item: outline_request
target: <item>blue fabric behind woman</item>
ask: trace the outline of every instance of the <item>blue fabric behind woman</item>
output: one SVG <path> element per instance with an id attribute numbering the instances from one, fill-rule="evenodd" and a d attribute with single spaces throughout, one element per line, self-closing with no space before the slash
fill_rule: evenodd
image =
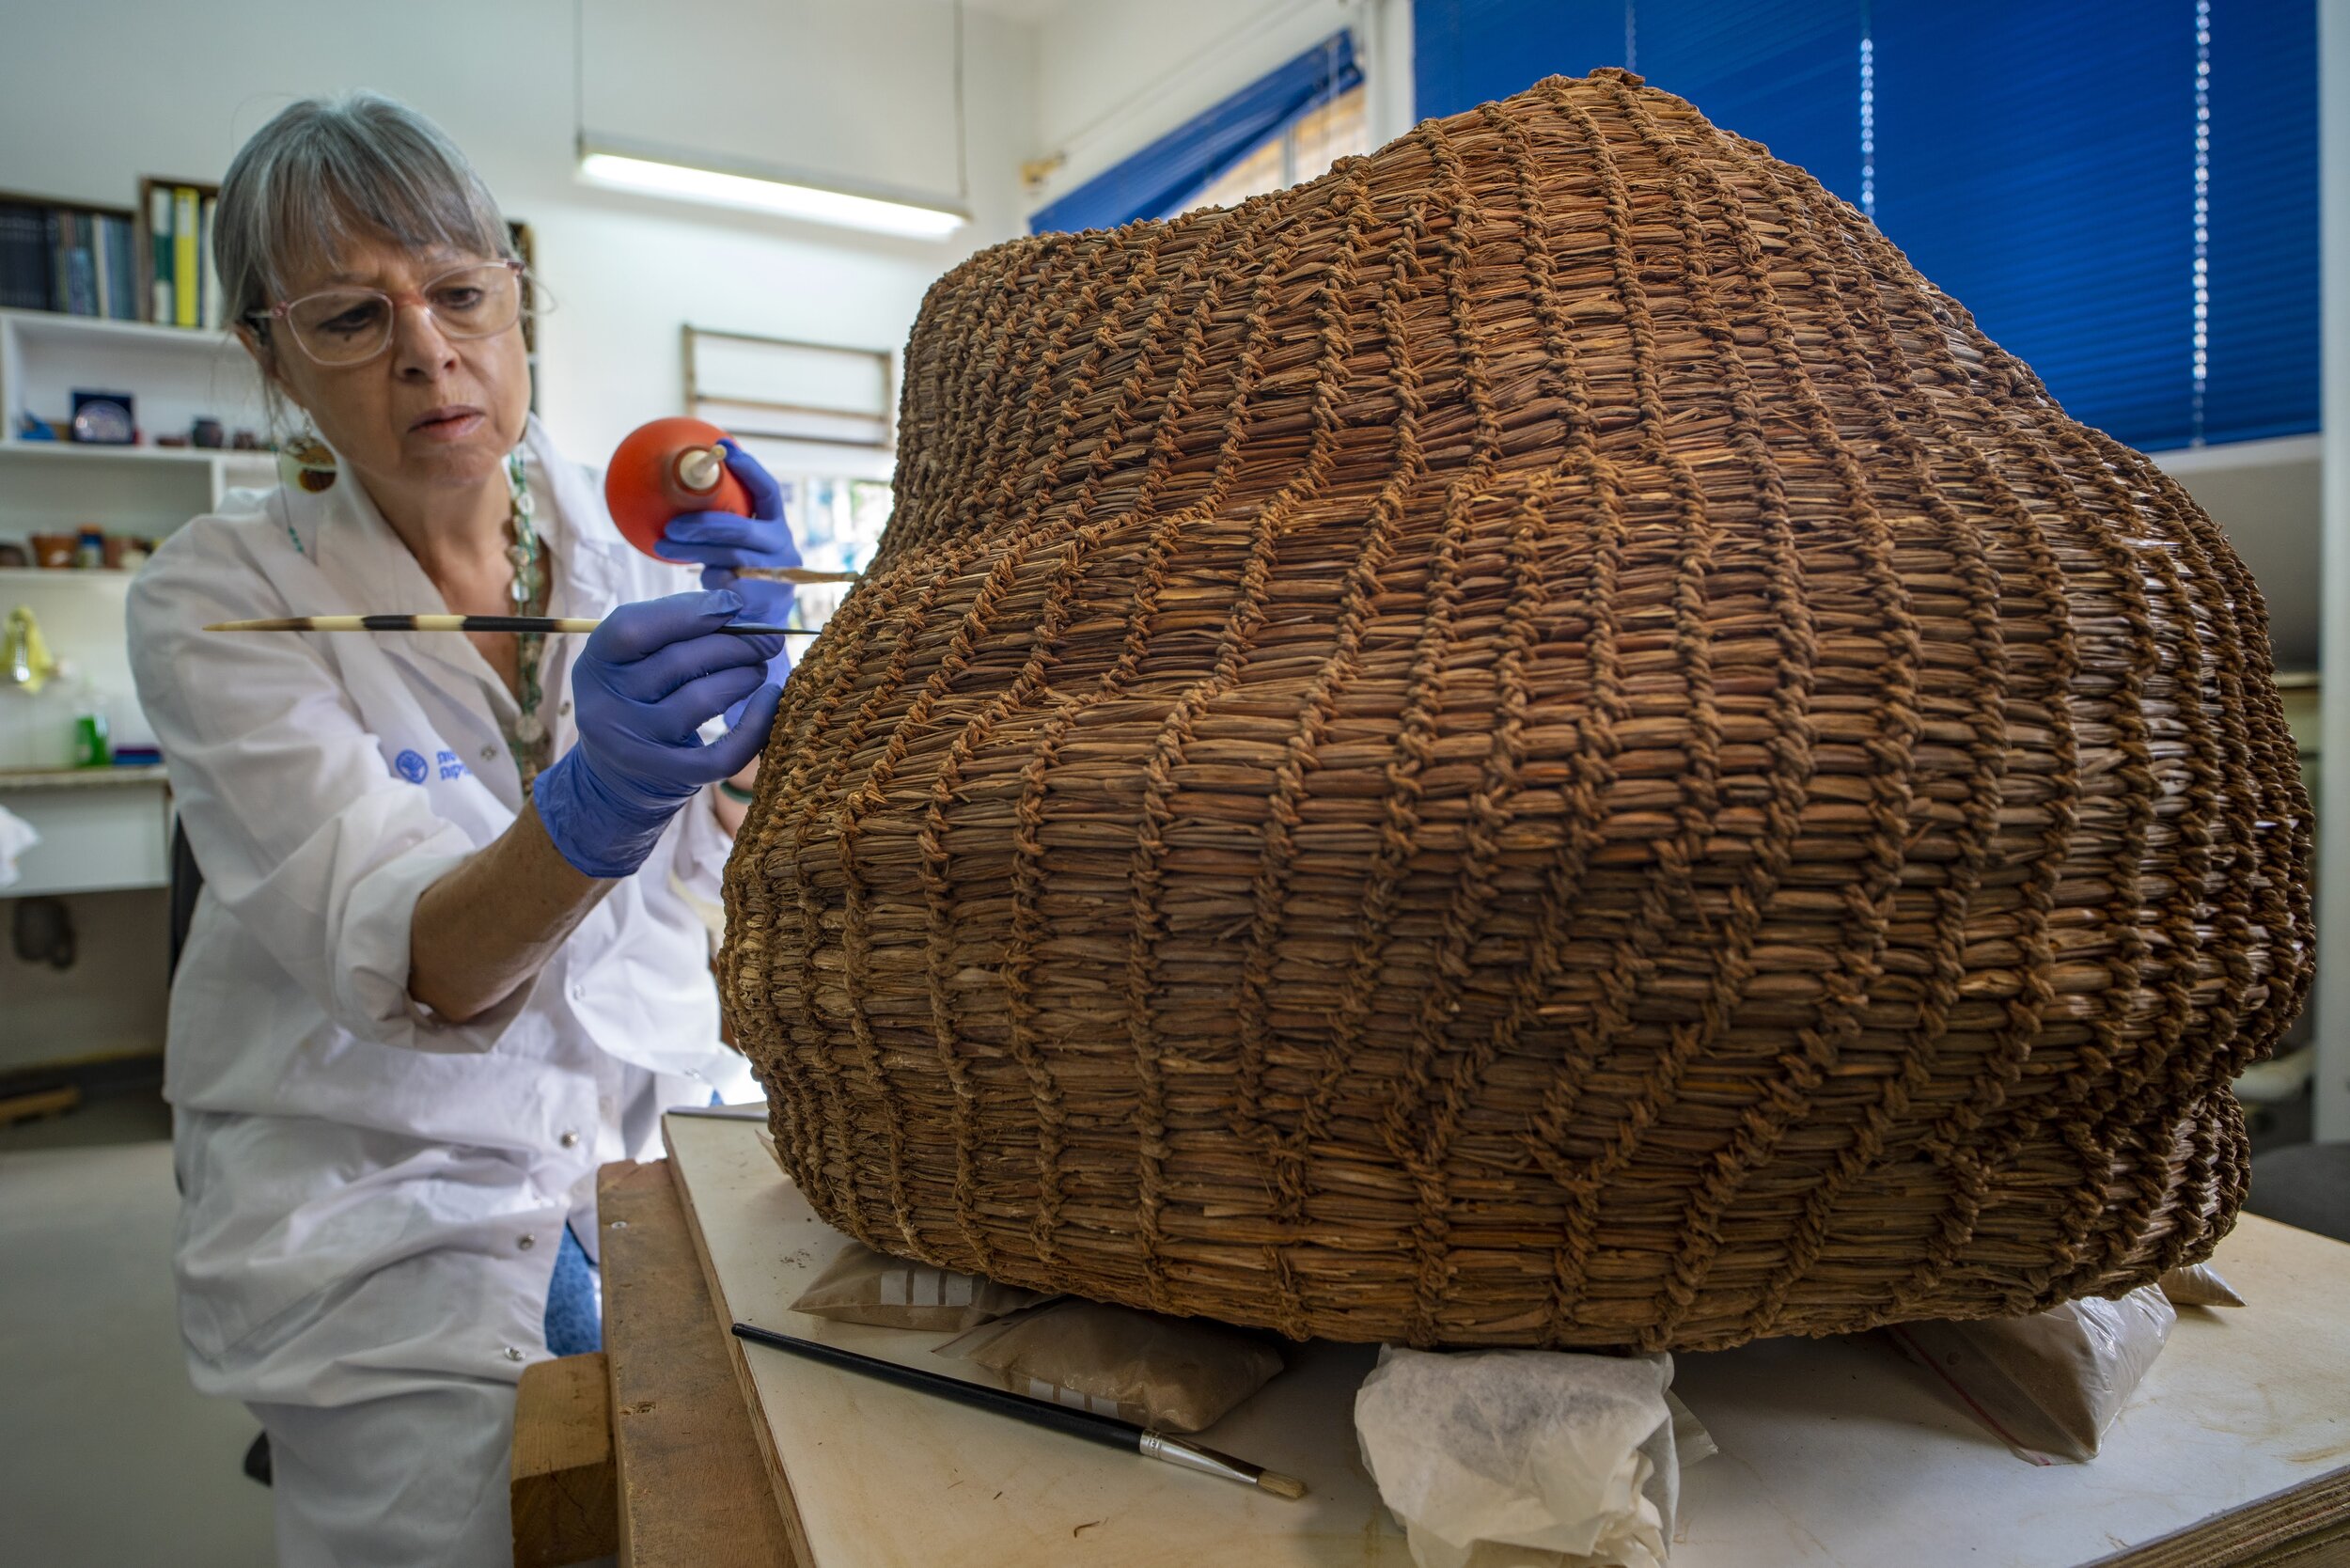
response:
<path id="1" fill-rule="evenodd" d="M 561 1244 L 544 1313 L 544 1336 L 549 1352 L 556 1357 L 602 1350 L 602 1337 L 597 1268 L 588 1258 L 583 1247 L 567 1224 L 563 1229 Z"/>

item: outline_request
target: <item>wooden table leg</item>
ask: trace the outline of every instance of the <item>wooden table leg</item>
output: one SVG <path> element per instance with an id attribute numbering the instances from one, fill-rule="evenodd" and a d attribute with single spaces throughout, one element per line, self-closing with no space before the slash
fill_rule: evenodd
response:
<path id="1" fill-rule="evenodd" d="M 598 1184 L 606 1357 L 608 1363 L 619 1509 L 619 1561 L 636 1568 L 739 1568 L 796 1565 L 730 1356 L 729 1341 L 715 1313 L 666 1162 L 603 1166 Z"/>
<path id="2" fill-rule="evenodd" d="M 518 1386 L 510 1483 L 514 1568 L 558 1568 L 610 1556 L 618 1550 L 619 1515 L 606 1357 L 599 1352 L 540 1362 L 525 1368 Z"/>

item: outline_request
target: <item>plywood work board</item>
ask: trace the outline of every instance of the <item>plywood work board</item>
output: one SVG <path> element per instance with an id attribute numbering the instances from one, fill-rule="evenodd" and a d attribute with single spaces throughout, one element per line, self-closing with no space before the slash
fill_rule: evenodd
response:
<path id="1" fill-rule="evenodd" d="M 1674 1568 L 2073 1568 L 2089 1562 L 2249 1562 L 2230 1542 L 2276 1541 L 2280 1513 L 2318 1531 L 2350 1507 L 2350 1488 L 2325 1482 L 2350 1460 L 2350 1247 L 2248 1215 L 2217 1259 L 2250 1308 L 2186 1310 L 2164 1354 L 2090 1465 L 2035 1467 L 2018 1461 L 1878 1337 L 1776 1341 L 1678 1359 L 1675 1388 L 1720 1443 L 1722 1454 L 1684 1469 Z M 1309 1497 L 1295 1504 L 728 1340 L 782 1506 L 815 1568 L 1091 1564 L 1403 1568 L 1409 1554 L 1358 1462 L 1352 1399 L 1376 1348 L 1313 1342 L 1289 1350 L 1289 1369 L 1200 1440 L 1307 1481 Z M 789 1304 L 845 1241 L 814 1215 L 760 1142 L 758 1121 L 678 1113 L 666 1120 L 669 1153 L 719 1315 L 952 1372 L 960 1364 L 927 1353 L 951 1337 L 832 1324 L 790 1311 Z M 2202 1546 L 2148 1545 L 2187 1529 Z M 2297 1488 L 2299 1507 L 2251 1506 Z"/>

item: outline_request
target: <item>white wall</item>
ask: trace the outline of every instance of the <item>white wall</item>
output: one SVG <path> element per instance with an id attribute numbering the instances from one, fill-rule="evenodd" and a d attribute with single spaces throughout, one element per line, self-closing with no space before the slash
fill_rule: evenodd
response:
<path id="1" fill-rule="evenodd" d="M 970 203 L 978 220 L 943 244 L 902 242 L 590 189 L 574 181 L 574 9 L 572 0 L 416 0 L 396 7 L 345 0 L 252 0 L 201 7 L 164 0 L 87 0 L 79 4 L 11 5 L 0 49 L 0 189 L 130 206 L 142 173 L 217 180 L 239 144 L 290 99 L 363 86 L 404 99 L 438 121 L 476 162 L 509 213 L 533 226 L 539 268 L 558 306 L 542 323 L 540 409 L 558 440 L 581 461 L 599 461 L 635 422 L 680 410 L 682 323 L 872 347 L 901 347 L 928 283 L 969 250 L 1019 232 L 1024 212 L 1016 169 L 1029 144 L 1033 39 L 1026 24 L 975 8 L 966 18 Z M 603 132 L 744 155 L 847 180 L 954 194 L 948 0 L 672 1 L 658 7 L 588 0 L 588 102 Z M 691 48 L 657 49 L 638 29 L 649 17 Z"/>

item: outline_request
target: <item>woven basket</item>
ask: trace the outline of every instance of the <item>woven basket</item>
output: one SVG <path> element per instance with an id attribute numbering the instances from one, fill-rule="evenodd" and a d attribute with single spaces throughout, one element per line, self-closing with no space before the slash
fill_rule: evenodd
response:
<path id="1" fill-rule="evenodd" d="M 815 1209 L 873 1247 L 1037 1288 L 1351 1341 L 1697 1348 L 1916 1317 L 2008 1313 L 2136 1285 L 2210 1251 L 2244 1196 L 2247 1144 L 2229 1083 L 2291 1021 L 2310 979 L 2309 810 L 2271 678 L 2263 604 L 2229 544 L 2178 486 L 2139 455 L 2075 422 L 1849 206 L 1633 75 L 1603 71 L 1437 122 L 1293 190 L 1161 223 L 1016 241 L 974 256 L 932 288 L 908 347 L 897 510 L 871 570 L 793 674 L 728 878 L 728 1013 L 771 1093 L 776 1139 Z"/>

